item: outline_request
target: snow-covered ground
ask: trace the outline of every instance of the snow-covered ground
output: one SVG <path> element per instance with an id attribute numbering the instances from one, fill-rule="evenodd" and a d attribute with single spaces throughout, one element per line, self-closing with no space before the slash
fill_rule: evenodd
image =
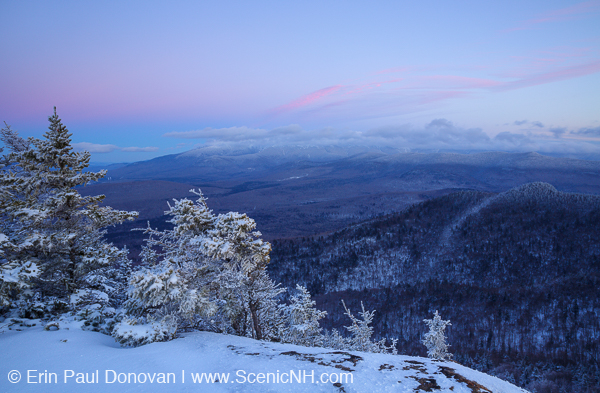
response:
<path id="1" fill-rule="evenodd" d="M 156 343 L 136 348 L 122 348 L 110 337 L 99 333 L 81 330 L 76 323 L 62 324 L 59 330 L 46 331 L 40 326 L 2 331 L 0 335 L 0 392 L 256 392 L 469 392 L 520 393 L 525 391 L 497 378 L 475 371 L 452 362 L 441 362 L 415 357 L 340 351 L 258 341 L 241 337 L 202 332 L 190 333 L 170 342 Z M 218 382 L 206 381 L 214 375 L 218 372 Z"/>

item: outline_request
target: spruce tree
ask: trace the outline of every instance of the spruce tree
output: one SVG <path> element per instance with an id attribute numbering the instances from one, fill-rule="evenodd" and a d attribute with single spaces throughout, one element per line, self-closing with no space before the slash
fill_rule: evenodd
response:
<path id="1" fill-rule="evenodd" d="M 346 306 L 344 301 L 341 300 L 346 314 L 350 319 L 353 324 L 344 327 L 353 335 L 347 339 L 348 345 L 348 349 L 377 353 L 383 353 L 390 352 L 397 355 L 397 338 L 391 339 L 391 346 L 386 346 L 386 339 L 384 338 L 379 341 L 372 341 L 371 338 L 374 329 L 371 325 L 375 314 L 375 310 L 371 311 L 366 311 L 363 303 L 361 300 L 361 312 L 359 312 L 360 319 L 356 318 Z"/>
<path id="2" fill-rule="evenodd" d="M 316 302 L 312 299 L 308 289 L 298 284 L 296 287 L 298 294 L 290 299 L 290 304 L 285 309 L 286 323 L 285 328 L 281 335 L 282 341 L 298 345 L 319 347 L 323 345 L 324 337 L 322 333 L 322 329 L 319 324 L 319 320 L 323 318 L 327 315 L 327 311 L 321 311 L 315 308 Z"/>
<path id="3" fill-rule="evenodd" d="M 451 359 L 452 354 L 448 353 L 448 345 L 446 341 L 446 337 L 444 331 L 447 325 L 451 325 L 449 320 L 443 320 L 436 309 L 433 319 L 424 319 L 424 321 L 428 326 L 430 330 L 426 333 L 422 342 L 427 348 L 429 358 L 441 360 Z"/>
<path id="4" fill-rule="evenodd" d="M 19 242 L 15 235 L 19 230 L 17 223 L 11 221 L 4 208 L 0 209 L 0 311 L 9 307 L 12 301 L 21 297 L 23 293 L 29 293 L 32 278 L 37 277 L 40 273 L 35 260 L 10 258 L 11 254 L 17 251 L 19 247 Z M 5 127 L 0 130 L 0 139 L 7 148 L 14 152 L 19 152 L 29 148 L 29 142 L 23 139 L 5 123 Z M 4 184 L 0 184 L 0 205 L 12 195 Z M 5 155 L 0 158 L 0 170 L 12 165 L 8 155 Z M 4 151 L 4 147 L 0 147 L 0 154 Z"/>
<path id="5" fill-rule="evenodd" d="M 126 253 L 103 240 L 104 228 L 137 217 L 137 212 L 120 211 L 99 205 L 105 196 L 82 196 L 76 188 L 94 182 L 105 176 L 106 171 L 94 172 L 85 172 L 90 160 L 90 152 L 76 153 L 71 145 L 71 135 L 58 116 L 55 107 L 53 115 L 49 117 L 50 126 L 43 139 L 30 138 L 22 143 L 8 132 L 2 133 L 5 144 L 12 152 L 4 157 L 5 166 L 0 173 L 0 213 L 4 222 L 0 239 L 0 248 L 3 265 L 15 266 L 23 271 L 28 269 L 40 274 L 29 274 L 27 283 L 22 283 L 30 289 L 24 293 L 17 290 L 5 294 L 4 302 L 36 298 L 47 303 L 60 304 L 66 310 L 76 311 L 81 304 L 99 303 L 103 305 L 110 304 L 112 295 L 119 291 L 114 282 L 115 276 L 109 269 L 117 263 L 127 263 Z M 3 287 L 7 283 L 6 276 L 0 276 Z M 55 306 L 54 313 L 60 312 Z"/>

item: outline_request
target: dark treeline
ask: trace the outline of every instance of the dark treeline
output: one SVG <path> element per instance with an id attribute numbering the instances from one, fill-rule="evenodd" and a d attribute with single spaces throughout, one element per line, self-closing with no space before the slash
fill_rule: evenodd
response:
<path id="1" fill-rule="evenodd" d="M 415 205 L 403 212 L 354 226 L 330 235 L 274 241 L 270 268 L 271 277 L 287 286 L 297 282 L 306 284 L 320 307 L 329 313 L 324 327 L 342 329 L 348 323 L 338 309 L 342 298 L 355 310 L 359 310 L 361 299 L 367 308 L 377 310 L 374 326 L 379 337 L 398 337 L 400 353 L 423 356 L 426 349 L 419 343 L 425 328 L 423 321 L 438 309 L 443 318 L 453 321 L 448 336 L 457 361 L 539 392 L 598 392 L 600 383 L 600 296 L 600 197 L 558 192 L 548 184 L 534 183 L 500 194 L 461 192 L 434 199 Z"/>

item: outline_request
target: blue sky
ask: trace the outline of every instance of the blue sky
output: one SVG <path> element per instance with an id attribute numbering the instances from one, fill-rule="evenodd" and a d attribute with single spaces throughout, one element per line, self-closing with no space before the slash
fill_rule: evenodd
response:
<path id="1" fill-rule="evenodd" d="M 94 162 L 136 161 L 184 151 L 205 144 L 364 143 L 392 145 L 409 149 L 538 151 L 586 156 L 600 154 L 600 0 L 584 1 L 514 1 L 492 2 L 470 1 L 383 1 L 370 3 L 354 1 L 275 1 L 163 2 L 141 1 L 97 2 L 3 2 L 0 47 L 0 118 L 25 136 L 42 136 L 54 105 L 71 133 L 76 147 L 91 151 Z"/>

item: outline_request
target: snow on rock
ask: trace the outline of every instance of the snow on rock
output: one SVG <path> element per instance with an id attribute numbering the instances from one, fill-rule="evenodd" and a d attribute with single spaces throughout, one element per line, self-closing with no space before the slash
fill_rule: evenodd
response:
<path id="1" fill-rule="evenodd" d="M 422 358 L 305 347 L 252 340 L 247 338 L 204 332 L 189 333 L 178 339 L 168 342 L 155 343 L 136 348 L 122 348 L 110 337 L 99 333 L 81 330 L 75 325 L 62 322 L 60 331 L 44 331 L 40 325 L 20 331 L 6 331 L 0 335 L 0 347 L 3 355 L 0 361 L 0 392 L 7 392 L 248 392 L 395 392 L 522 393 L 526 391 L 497 378 L 470 369 L 453 362 L 436 361 Z M 16 371 L 21 375 L 19 382 L 10 383 L 19 376 Z"/>

